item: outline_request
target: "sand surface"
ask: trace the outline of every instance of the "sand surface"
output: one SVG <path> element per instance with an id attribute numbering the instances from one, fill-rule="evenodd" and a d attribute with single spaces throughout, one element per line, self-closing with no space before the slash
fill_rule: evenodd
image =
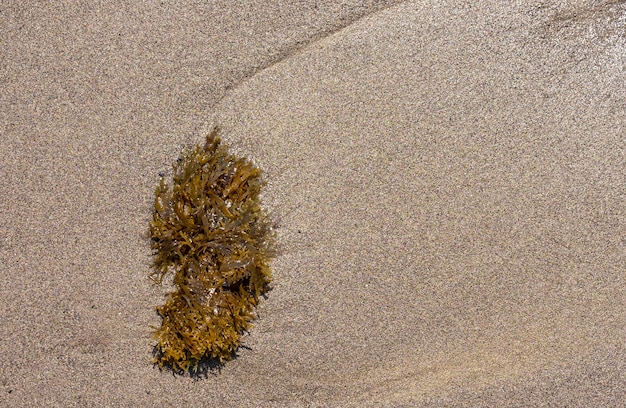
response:
<path id="1" fill-rule="evenodd" d="M 400 407 L 617 406 L 626 403 L 626 6 L 625 0 L 504 2 L 346 1 L 304 6 L 289 2 L 244 1 L 237 8 L 229 2 L 152 2 L 120 7 L 109 2 L 63 5 L 17 2 L 0 6 L 0 194 L 0 354 L 0 406 L 369 406 Z M 151 256 L 146 234 L 158 172 L 167 172 L 183 146 L 200 142 L 213 124 L 221 125 L 225 141 L 264 169 L 269 183 L 262 197 L 277 223 L 280 252 L 274 263 L 274 288 L 259 309 L 260 316 L 236 359 L 205 379 L 175 377 L 151 366 L 151 326 L 160 324 L 153 307 L 163 301 L 164 288 L 154 287 L 147 278 Z"/>

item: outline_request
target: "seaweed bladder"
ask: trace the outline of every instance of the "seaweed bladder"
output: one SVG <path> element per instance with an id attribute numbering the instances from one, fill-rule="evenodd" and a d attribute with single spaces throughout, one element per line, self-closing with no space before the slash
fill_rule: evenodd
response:
<path id="1" fill-rule="evenodd" d="M 181 156 L 173 166 L 173 175 L 171 183 L 162 178 L 156 189 L 153 216 L 150 226 L 152 248 L 156 252 L 150 277 L 160 285 L 165 277 L 171 276 L 175 290 L 167 295 L 166 303 L 156 309 L 162 320 L 161 328 L 155 328 L 154 336 L 157 341 L 154 361 L 160 368 L 168 367 L 177 372 L 197 370 L 199 362 L 206 358 L 220 363 L 232 359 L 240 344 L 242 333 L 250 328 L 260 296 L 267 290 L 271 277 L 269 263 L 273 255 L 273 236 L 267 214 L 260 206 L 259 193 L 262 186 L 261 171 L 248 160 L 231 154 L 221 144 L 217 127 L 207 136 L 205 145 L 183 150 Z"/>

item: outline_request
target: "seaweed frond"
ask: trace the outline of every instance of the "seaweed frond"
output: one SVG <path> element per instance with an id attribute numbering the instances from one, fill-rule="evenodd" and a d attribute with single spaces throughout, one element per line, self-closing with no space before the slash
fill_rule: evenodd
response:
<path id="1" fill-rule="evenodd" d="M 222 147 L 217 127 L 207 136 L 205 145 L 183 150 L 180 158 L 173 166 L 172 183 L 167 183 L 162 177 L 156 189 L 153 216 L 150 226 L 152 247 L 156 252 L 150 276 L 159 285 L 167 275 L 172 275 L 176 290 L 168 295 L 166 303 L 156 309 L 162 320 L 161 327 L 156 329 L 154 336 L 157 341 L 154 363 L 178 372 L 194 370 L 202 359 L 216 359 L 221 363 L 232 358 L 240 344 L 242 333 L 248 330 L 255 318 L 254 309 L 271 280 L 269 263 L 273 255 L 274 239 L 267 214 L 260 206 L 259 193 L 262 186 L 261 171 L 245 158 L 238 158 Z"/>

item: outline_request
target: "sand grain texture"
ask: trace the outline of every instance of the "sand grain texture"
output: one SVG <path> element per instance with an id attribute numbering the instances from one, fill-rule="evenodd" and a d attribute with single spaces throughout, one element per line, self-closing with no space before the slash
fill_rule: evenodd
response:
<path id="1" fill-rule="evenodd" d="M 626 401 L 625 312 L 626 2 L 536 2 L 514 5 L 490 0 L 467 4 L 420 1 L 345 3 L 299 9 L 283 1 L 271 6 L 249 1 L 236 9 L 221 1 L 204 7 L 183 3 L 128 6 L 125 10 L 104 2 L 89 10 L 75 6 L 1 5 L 2 32 L 1 153 L 0 256 L 4 284 L 0 286 L 0 405 L 13 406 L 433 406 L 615 406 Z M 226 141 L 265 170 L 269 183 L 262 197 L 276 218 L 281 252 L 274 265 L 275 283 L 240 354 L 218 374 L 199 381 L 164 374 L 150 366 L 150 324 L 159 324 L 153 307 L 163 301 L 162 292 L 147 280 L 150 252 L 145 236 L 156 182 L 185 144 L 201 142 L 205 131 L 218 122 Z"/>

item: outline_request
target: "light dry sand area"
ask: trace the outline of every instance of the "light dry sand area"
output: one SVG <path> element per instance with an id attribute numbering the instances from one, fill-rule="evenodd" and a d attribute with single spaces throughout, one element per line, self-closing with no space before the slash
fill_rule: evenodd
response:
<path id="1" fill-rule="evenodd" d="M 371 407 L 602 407 L 626 405 L 626 1 L 345 1 L 337 2 L 165 2 L 130 2 L 122 7 L 112 2 L 5 2 L 0 5 L 0 194 L 0 354 L 0 406 Z M 151 366 L 151 326 L 160 324 L 154 309 L 168 288 L 155 287 L 147 277 L 152 256 L 146 235 L 158 172 L 168 172 L 183 146 L 200 142 L 214 124 L 221 125 L 225 142 L 263 168 L 268 184 L 262 196 L 277 225 L 279 253 L 273 264 L 274 284 L 237 358 L 205 378 L 176 377 Z"/>

